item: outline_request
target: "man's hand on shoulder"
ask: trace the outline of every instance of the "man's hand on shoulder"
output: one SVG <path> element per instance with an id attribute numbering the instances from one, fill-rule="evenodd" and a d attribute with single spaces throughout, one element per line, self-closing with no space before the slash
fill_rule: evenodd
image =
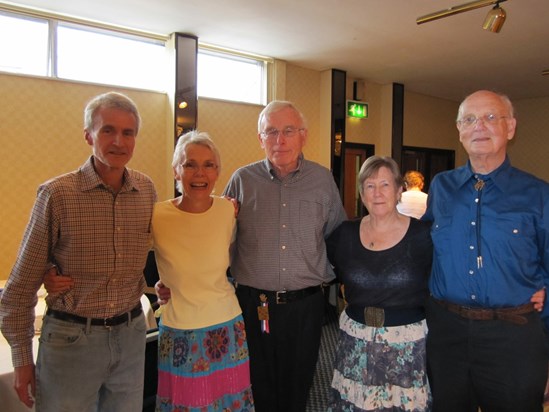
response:
<path id="1" fill-rule="evenodd" d="M 220 196 L 225 199 L 226 199 L 232 203 L 235 209 L 235 217 L 239 216 L 238 215 L 239 209 L 239 204 L 237 200 L 233 198 L 226 196 Z"/>

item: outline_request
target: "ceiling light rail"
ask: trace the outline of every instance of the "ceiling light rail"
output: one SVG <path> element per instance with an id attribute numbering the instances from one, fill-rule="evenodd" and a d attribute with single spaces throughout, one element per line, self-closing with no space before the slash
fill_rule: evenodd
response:
<path id="1" fill-rule="evenodd" d="M 498 33 L 503 25 L 506 17 L 506 12 L 498 5 L 507 0 L 478 0 L 475 1 L 456 6 L 450 8 L 425 15 L 417 18 L 416 22 L 418 25 L 465 12 L 488 6 L 495 5 L 495 6 L 487 15 L 483 24 L 483 28 L 492 32 Z"/>

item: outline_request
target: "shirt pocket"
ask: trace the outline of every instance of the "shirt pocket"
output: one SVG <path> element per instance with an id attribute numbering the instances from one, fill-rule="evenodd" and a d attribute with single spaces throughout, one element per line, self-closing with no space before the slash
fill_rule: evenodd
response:
<path id="1" fill-rule="evenodd" d="M 435 256 L 442 256 L 451 254 L 452 250 L 453 239 L 456 237 L 452 230 L 452 224 L 453 220 L 452 216 L 442 216 L 436 218 L 431 227 L 431 235 L 433 243 L 434 251 Z"/>
<path id="2" fill-rule="evenodd" d="M 503 256 L 516 256 L 520 261 L 532 256 L 532 252 L 538 249 L 535 225 L 532 219 L 530 219 L 528 214 L 513 214 L 513 215 L 499 213 L 493 226 L 493 231 L 490 235 L 489 242 L 494 242 L 494 246 L 493 250 L 497 250 Z"/>

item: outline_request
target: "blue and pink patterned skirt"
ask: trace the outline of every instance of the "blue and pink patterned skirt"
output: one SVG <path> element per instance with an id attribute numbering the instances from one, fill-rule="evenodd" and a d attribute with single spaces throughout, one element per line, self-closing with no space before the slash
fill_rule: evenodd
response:
<path id="1" fill-rule="evenodd" d="M 230 321 L 201 329 L 187 330 L 174 329 L 160 324 L 159 329 L 158 372 L 158 385 L 156 407 L 156 412 L 232 411 L 248 412 L 254 411 L 254 407 L 250 381 L 249 358 L 243 319 L 240 315 Z"/>

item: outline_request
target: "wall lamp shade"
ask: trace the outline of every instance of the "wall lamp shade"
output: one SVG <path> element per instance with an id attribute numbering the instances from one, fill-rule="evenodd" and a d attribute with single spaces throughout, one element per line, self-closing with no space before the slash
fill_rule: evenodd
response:
<path id="1" fill-rule="evenodd" d="M 494 33 L 499 33 L 505 21 L 506 17 L 506 13 L 504 9 L 496 5 L 487 15 L 483 24 L 483 29 L 487 30 Z"/>

